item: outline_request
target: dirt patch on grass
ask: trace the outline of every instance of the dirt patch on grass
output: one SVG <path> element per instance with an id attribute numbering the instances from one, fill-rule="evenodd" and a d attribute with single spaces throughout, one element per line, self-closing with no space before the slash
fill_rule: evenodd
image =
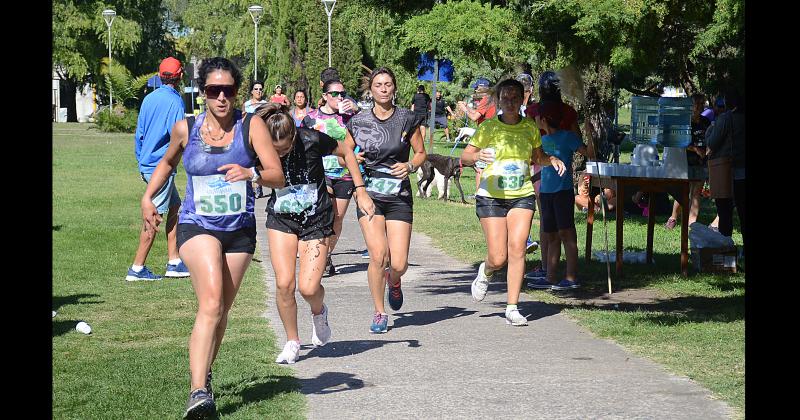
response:
<path id="1" fill-rule="evenodd" d="M 604 293 L 599 295 L 590 291 L 574 291 L 570 293 L 556 294 L 568 305 L 576 306 L 605 307 L 623 306 L 627 307 L 643 305 L 652 305 L 660 303 L 668 298 L 663 294 L 651 289 L 625 289 L 612 294 Z"/>

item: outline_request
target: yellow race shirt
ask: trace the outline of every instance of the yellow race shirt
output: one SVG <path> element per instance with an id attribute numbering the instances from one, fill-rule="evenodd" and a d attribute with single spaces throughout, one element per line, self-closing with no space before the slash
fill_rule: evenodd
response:
<path id="1" fill-rule="evenodd" d="M 515 199 L 534 195 L 534 189 L 530 180 L 531 174 L 530 161 L 533 149 L 542 146 L 540 131 L 533 120 L 525 118 L 513 125 L 505 124 L 495 117 L 482 123 L 471 140 L 469 144 L 481 149 L 491 148 L 495 149 L 495 160 L 482 171 L 479 189 L 475 194 L 480 196 L 501 199 Z"/>

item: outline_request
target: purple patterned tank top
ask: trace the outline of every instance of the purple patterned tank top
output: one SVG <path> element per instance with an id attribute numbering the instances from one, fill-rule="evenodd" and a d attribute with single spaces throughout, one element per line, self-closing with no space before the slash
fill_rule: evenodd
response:
<path id="1" fill-rule="evenodd" d="M 255 226 L 254 204 L 255 199 L 251 183 L 247 180 L 235 182 L 225 182 L 224 177 L 225 173 L 216 169 L 223 165 L 233 163 L 247 168 L 255 166 L 256 155 L 249 144 L 249 139 L 242 139 L 242 113 L 236 109 L 233 141 L 228 146 L 218 147 L 209 145 L 201 139 L 199 130 L 207 114 L 202 112 L 198 117 L 188 136 L 188 142 L 183 154 L 183 164 L 188 177 L 185 196 L 179 216 L 178 223 L 188 223 L 198 225 L 208 230 L 225 231 L 232 231 L 247 227 Z"/>

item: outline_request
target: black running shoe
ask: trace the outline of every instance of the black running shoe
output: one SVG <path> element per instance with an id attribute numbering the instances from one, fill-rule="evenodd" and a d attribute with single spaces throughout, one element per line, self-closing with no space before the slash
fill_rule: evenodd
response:
<path id="1" fill-rule="evenodd" d="M 333 276 L 338 273 L 338 271 L 335 266 L 334 264 L 333 266 L 332 260 L 330 256 L 328 256 L 327 261 L 326 272 L 328 277 Z"/>
<path id="2" fill-rule="evenodd" d="M 212 399 L 214 399 L 214 395 L 212 387 L 212 372 L 210 368 L 206 379 L 206 388 L 208 392 Z"/>
<path id="3" fill-rule="evenodd" d="M 198 420 L 210 418 L 216 413 L 216 407 L 214 399 L 204 387 L 191 392 L 187 403 L 187 407 L 185 412 L 183 418 L 189 420 Z"/>

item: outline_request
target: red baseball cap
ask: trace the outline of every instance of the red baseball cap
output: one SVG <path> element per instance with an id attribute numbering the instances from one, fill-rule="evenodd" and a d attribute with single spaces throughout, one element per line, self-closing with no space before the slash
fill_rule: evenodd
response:
<path id="1" fill-rule="evenodd" d="M 160 64 L 159 69 L 159 76 L 166 79 L 181 78 L 183 70 L 182 67 L 181 62 L 177 59 L 173 57 L 168 57 L 163 60 Z"/>

